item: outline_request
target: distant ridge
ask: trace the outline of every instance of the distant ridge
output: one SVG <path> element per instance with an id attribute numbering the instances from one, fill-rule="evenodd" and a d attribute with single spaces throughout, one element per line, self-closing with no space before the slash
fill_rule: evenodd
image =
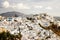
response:
<path id="1" fill-rule="evenodd" d="M 9 17 L 33 17 L 33 14 L 27 15 L 24 14 L 19 12 L 13 11 L 12 12 L 8 12 L 0 14 L 0 16 Z M 60 21 L 60 17 L 55 16 L 54 18 L 59 21 Z M 37 13 L 37 15 L 38 15 L 38 14 Z M 40 15 L 40 14 L 39 13 L 39 15 Z"/>
<path id="2" fill-rule="evenodd" d="M 8 12 L 0 14 L 0 16 L 9 17 L 17 17 L 22 16 L 20 17 L 25 17 L 26 15 L 22 13 L 14 11 L 10 12 Z"/>

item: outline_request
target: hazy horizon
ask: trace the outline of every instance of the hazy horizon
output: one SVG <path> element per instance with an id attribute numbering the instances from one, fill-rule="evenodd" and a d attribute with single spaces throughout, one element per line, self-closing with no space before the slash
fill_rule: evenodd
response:
<path id="1" fill-rule="evenodd" d="M 53 16 L 60 16 L 60 0 L 17 0 L 19 1 L 15 0 L 0 0 L 0 13 L 2 13 L 14 11 L 20 12 L 26 14 L 33 14 L 46 13 Z"/>

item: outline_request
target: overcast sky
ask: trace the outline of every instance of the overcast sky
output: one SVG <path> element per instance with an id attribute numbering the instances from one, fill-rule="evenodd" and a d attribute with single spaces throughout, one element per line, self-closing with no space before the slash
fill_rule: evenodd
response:
<path id="1" fill-rule="evenodd" d="M 16 11 L 27 14 L 34 14 L 45 13 L 55 16 L 60 16 L 60 0 L 0 0 L 0 13 L 2 13 L 10 11 Z"/>

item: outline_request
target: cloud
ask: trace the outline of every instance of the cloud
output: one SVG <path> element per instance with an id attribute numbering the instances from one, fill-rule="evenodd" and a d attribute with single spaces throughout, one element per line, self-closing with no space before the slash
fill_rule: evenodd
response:
<path id="1" fill-rule="evenodd" d="M 53 8 L 51 7 L 47 7 L 44 9 L 50 10 Z"/>
<path id="2" fill-rule="evenodd" d="M 12 5 L 9 7 L 16 9 L 30 9 L 30 7 L 29 7 L 25 4 L 21 3 L 17 3 L 19 4 Z"/>
<path id="3" fill-rule="evenodd" d="M 35 2 L 48 2 L 53 0 L 26 0 L 24 1 Z"/>
<path id="4" fill-rule="evenodd" d="M 40 5 L 35 5 L 34 8 L 39 8 L 37 9 L 42 8 L 44 7 Z"/>
<path id="5" fill-rule="evenodd" d="M 2 7 L 4 8 L 8 8 L 10 5 L 8 1 L 4 1 L 3 3 L 2 1 Z"/>
<path id="6" fill-rule="evenodd" d="M 4 0 L 6 1 L 2 2 L 2 6 L 3 8 L 7 8 L 18 9 L 29 9 L 31 8 L 27 5 L 23 3 L 16 3 L 12 4 L 14 3 L 10 4 L 8 0 Z"/>

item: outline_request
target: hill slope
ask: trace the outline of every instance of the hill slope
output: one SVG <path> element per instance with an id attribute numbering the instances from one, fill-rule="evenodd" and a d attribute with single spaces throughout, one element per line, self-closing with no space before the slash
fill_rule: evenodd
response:
<path id="1" fill-rule="evenodd" d="M 12 11 L 14 12 L 8 12 L 0 14 L 1 16 L 8 17 L 18 17 L 19 16 L 24 17 L 25 15 L 25 14 L 18 12 Z"/>

